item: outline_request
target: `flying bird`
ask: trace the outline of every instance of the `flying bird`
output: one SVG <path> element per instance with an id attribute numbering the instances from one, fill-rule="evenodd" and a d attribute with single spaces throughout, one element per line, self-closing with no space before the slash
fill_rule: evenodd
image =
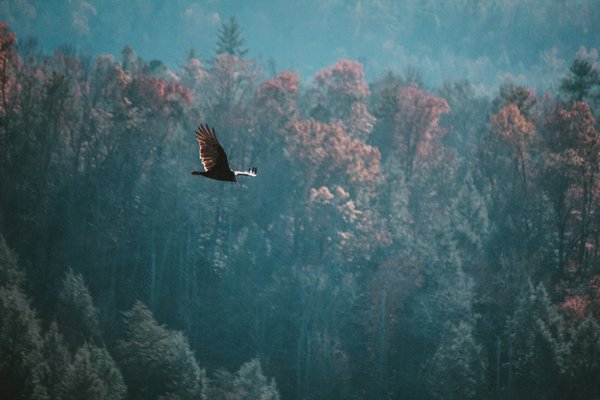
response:
<path id="1" fill-rule="evenodd" d="M 231 170 L 228 164 L 227 156 L 217 138 L 213 127 L 211 131 L 206 123 L 206 127 L 201 125 L 195 133 L 196 140 L 199 142 L 200 150 L 200 157 L 206 172 L 194 171 L 191 172 L 192 175 L 201 175 L 215 180 L 237 182 L 236 176 L 240 175 L 251 176 L 253 177 L 257 175 L 257 170 L 255 166 L 244 172 Z"/>

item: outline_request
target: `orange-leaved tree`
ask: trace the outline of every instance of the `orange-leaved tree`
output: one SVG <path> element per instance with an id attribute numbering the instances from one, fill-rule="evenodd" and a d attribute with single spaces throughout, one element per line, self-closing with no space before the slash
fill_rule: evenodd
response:
<path id="1" fill-rule="evenodd" d="M 512 154 L 515 170 L 520 171 L 522 182 L 525 188 L 527 187 L 527 176 L 526 163 L 528 154 L 527 151 L 527 146 L 532 137 L 534 130 L 534 125 L 528 122 L 520 112 L 518 107 L 512 103 L 501 109 L 497 115 L 493 117 L 492 122 L 493 132 L 500 141 L 509 148 Z"/>
<path id="2" fill-rule="evenodd" d="M 393 145 L 395 158 L 400 162 L 404 170 L 407 181 L 411 180 L 413 173 L 419 162 L 434 163 L 437 154 L 436 149 L 439 145 L 439 139 L 447 132 L 438 126 L 440 116 L 450 111 L 446 100 L 435 97 L 427 91 L 419 89 L 414 85 L 400 89 L 395 102 L 393 135 L 394 139 Z"/>
<path id="3" fill-rule="evenodd" d="M 353 61 L 341 59 L 334 65 L 323 69 L 317 72 L 314 79 L 316 85 L 313 89 L 317 104 L 311 112 L 311 116 L 323 122 L 329 122 L 329 118 L 338 119 L 345 119 L 349 114 L 353 103 L 364 101 L 370 93 L 369 87 L 364 78 L 363 66 L 357 61 Z"/>
<path id="4" fill-rule="evenodd" d="M 600 173 L 600 136 L 594 128 L 594 120 L 586 103 L 576 102 L 570 107 L 558 101 L 545 119 L 542 144 L 546 160 L 542 170 L 542 182 L 545 192 L 553 207 L 558 238 L 558 273 L 561 274 L 569 260 L 577 263 L 579 267 L 583 267 L 585 262 L 595 257 L 597 244 L 600 238 L 594 216 L 598 209 L 598 192 L 600 188 L 598 184 L 598 177 Z"/>
<path id="5" fill-rule="evenodd" d="M 320 248 L 312 250 L 312 254 L 320 258 L 330 253 L 335 260 L 342 256 L 347 260 L 356 260 L 360 252 L 365 257 L 376 247 L 389 244 L 391 240 L 383 221 L 379 216 L 373 201 L 377 182 L 379 178 L 380 155 L 378 150 L 358 140 L 353 140 L 339 125 L 322 123 L 312 120 L 297 120 L 289 124 L 287 131 L 288 151 L 299 182 L 299 188 L 296 193 L 299 201 L 295 211 L 297 220 L 304 224 L 295 229 L 297 234 L 317 238 Z"/>

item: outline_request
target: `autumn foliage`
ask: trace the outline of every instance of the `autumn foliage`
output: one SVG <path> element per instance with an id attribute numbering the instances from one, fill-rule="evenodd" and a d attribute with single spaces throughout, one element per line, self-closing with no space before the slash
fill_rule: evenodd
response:
<path id="1" fill-rule="evenodd" d="M 356 61 L 352 61 L 341 59 L 333 66 L 328 67 L 317 72 L 314 78 L 315 85 L 314 89 L 315 97 L 317 101 L 317 107 L 324 107 L 333 118 L 342 119 L 347 116 L 353 103 L 364 101 L 370 93 L 368 85 L 364 79 L 364 74 L 362 65 Z"/>
<path id="2" fill-rule="evenodd" d="M 534 126 L 525 119 L 521 114 L 518 108 L 515 104 L 511 103 L 502 109 L 497 115 L 493 117 L 492 122 L 494 133 L 503 144 L 508 147 L 513 155 L 515 167 L 520 170 L 522 178 L 525 185 L 527 180 L 526 177 L 527 173 L 526 168 L 527 150 L 527 146 L 532 137 L 534 130 Z"/>
<path id="3" fill-rule="evenodd" d="M 438 126 L 440 116 L 450 111 L 446 100 L 435 97 L 430 93 L 412 85 L 401 89 L 397 96 L 393 118 L 395 123 L 394 130 L 394 152 L 404 167 L 406 175 L 409 179 L 415 169 L 421 163 L 435 163 L 439 154 L 436 150 L 440 145 L 439 141 L 446 131 Z"/>
<path id="4" fill-rule="evenodd" d="M 379 172 L 380 159 L 378 150 L 358 140 L 354 140 L 338 125 L 321 123 L 313 120 L 292 122 L 288 129 L 290 133 L 288 140 L 290 151 L 302 174 L 304 182 L 310 187 L 318 187 L 347 182 L 354 188 L 353 193 L 363 192 L 373 188 Z"/>
<path id="5" fill-rule="evenodd" d="M 583 354 L 600 355 L 600 141 L 593 103 L 557 100 L 548 93 L 542 99 L 528 86 L 502 85 L 495 99 L 479 96 L 470 81 L 445 82 L 442 88 L 427 90 L 418 71 L 410 68 L 403 77 L 391 72 L 368 84 L 361 63 L 342 59 L 305 82 L 293 71 L 269 71 L 257 60 L 245 58 L 240 41 L 230 40 L 233 50 L 201 62 L 190 49 L 186 60 L 172 71 L 159 60 L 145 61 L 126 45 L 118 61 L 111 54 L 87 59 L 66 45 L 48 55 L 34 49 L 18 54 L 15 35 L 0 23 L 0 278 L 0 307 L 0 395 L 10 390 L 22 397 L 35 392 L 39 398 L 67 398 L 66 393 L 87 393 L 86 376 L 121 400 L 128 393 L 149 398 L 255 397 L 300 399 L 441 398 L 591 398 L 599 393 L 574 380 L 600 376 Z M 234 169 L 258 166 L 258 177 L 235 185 L 195 179 L 188 172 L 201 167 L 193 131 L 202 122 L 214 127 Z M 12 371 L 2 350 L 19 366 L 8 387 L 3 384 Z M 10 244 L 20 256 L 28 277 L 19 272 Z M 593 99 L 594 90 L 580 85 L 582 99 Z M 21 326 L 22 336 L 4 326 Z"/>
<path id="6" fill-rule="evenodd" d="M 4 23 L 0 23 L 0 89 L 2 92 L 2 102 L 0 112 L 6 112 L 7 101 L 10 96 L 9 87 L 11 63 L 17 63 L 16 53 L 13 46 L 17 43 L 15 33 L 9 33 L 8 26 Z"/>

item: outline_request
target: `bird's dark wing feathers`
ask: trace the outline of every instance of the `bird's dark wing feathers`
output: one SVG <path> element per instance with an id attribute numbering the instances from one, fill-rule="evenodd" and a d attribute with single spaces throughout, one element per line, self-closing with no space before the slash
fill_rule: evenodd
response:
<path id="1" fill-rule="evenodd" d="M 212 169 L 219 169 L 224 168 L 229 169 L 227 157 L 225 152 L 217 139 L 214 129 L 210 130 L 207 123 L 205 127 L 201 125 L 195 133 L 196 140 L 199 142 L 200 148 L 200 157 L 205 169 L 207 172 Z"/>
<path id="2" fill-rule="evenodd" d="M 252 167 L 247 171 L 234 171 L 235 175 L 237 176 L 242 175 L 255 177 L 257 174 L 257 169 L 256 167 Z"/>

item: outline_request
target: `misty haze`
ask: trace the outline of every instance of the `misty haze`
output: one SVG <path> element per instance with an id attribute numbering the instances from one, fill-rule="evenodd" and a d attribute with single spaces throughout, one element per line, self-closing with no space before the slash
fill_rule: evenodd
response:
<path id="1" fill-rule="evenodd" d="M 375 400 L 399 399 L 588 400 L 600 398 L 600 4 L 595 0 L 311 0 L 303 1 L 165 0 L 0 0 L 0 399 L 77 400 Z"/>

